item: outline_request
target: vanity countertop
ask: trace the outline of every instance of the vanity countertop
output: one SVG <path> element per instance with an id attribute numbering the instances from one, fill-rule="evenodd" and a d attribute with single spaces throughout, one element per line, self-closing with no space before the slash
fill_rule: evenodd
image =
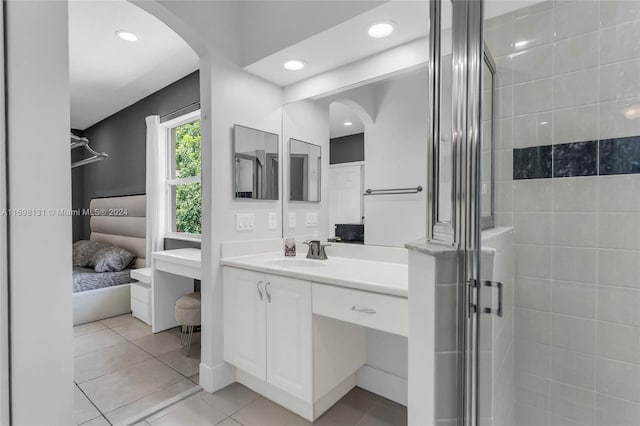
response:
<path id="1" fill-rule="evenodd" d="M 400 297 L 408 298 L 408 264 L 390 263 L 377 261 L 340 257 L 331 257 L 326 260 L 309 260 L 302 254 L 295 257 L 284 257 L 280 252 L 224 258 L 221 261 L 222 265 L 234 267 L 321 283 L 362 290 Z"/>

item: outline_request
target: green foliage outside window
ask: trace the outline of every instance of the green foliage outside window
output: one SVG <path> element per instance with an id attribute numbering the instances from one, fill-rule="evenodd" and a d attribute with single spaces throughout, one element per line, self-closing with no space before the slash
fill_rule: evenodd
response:
<path id="1" fill-rule="evenodd" d="M 175 128 L 175 178 L 181 178 L 199 176 L 201 172 L 201 149 L 200 120 Z M 176 232 L 186 233 L 201 234 L 201 183 L 191 183 L 189 184 L 180 184 L 175 186 L 175 202 L 176 210 L 175 215 Z"/>

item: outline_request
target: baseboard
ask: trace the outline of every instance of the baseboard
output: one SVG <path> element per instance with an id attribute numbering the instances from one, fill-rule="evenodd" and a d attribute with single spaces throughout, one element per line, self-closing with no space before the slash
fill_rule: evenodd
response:
<path id="1" fill-rule="evenodd" d="M 255 392 L 280 405 L 295 413 L 309 421 L 313 422 L 314 419 L 313 406 L 312 402 L 303 400 L 280 389 L 237 368 L 236 373 L 236 381 L 247 387 Z"/>
<path id="2" fill-rule="evenodd" d="M 314 404 L 314 419 L 316 419 L 333 406 L 338 401 L 352 389 L 356 386 L 356 378 L 354 373 L 346 378 L 323 396 L 317 399 Z"/>
<path id="3" fill-rule="evenodd" d="M 408 380 L 372 367 L 368 365 L 365 365 L 356 372 L 356 385 L 366 390 L 384 397 L 407 407 L 408 391 Z"/>
<path id="4" fill-rule="evenodd" d="M 200 364 L 199 369 L 199 385 L 207 392 L 212 393 L 234 383 L 235 379 L 235 369 L 229 364 L 224 362 L 212 367 L 211 367 L 203 363 Z"/>

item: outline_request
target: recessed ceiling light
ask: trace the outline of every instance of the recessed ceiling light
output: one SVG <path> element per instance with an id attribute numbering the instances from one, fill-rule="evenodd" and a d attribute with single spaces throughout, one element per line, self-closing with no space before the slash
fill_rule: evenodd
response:
<path id="1" fill-rule="evenodd" d="M 631 120 L 640 119 L 640 104 L 635 104 L 637 105 L 632 105 L 627 107 L 622 110 L 622 112 L 626 119 Z"/>
<path id="2" fill-rule="evenodd" d="M 348 122 L 344 122 L 344 126 L 352 126 L 353 124 L 352 122 L 346 121 Z"/>
<path id="3" fill-rule="evenodd" d="M 138 41 L 139 37 L 136 35 L 130 32 L 122 30 L 118 30 L 115 34 L 121 39 L 126 41 L 133 42 Z"/>
<path id="4" fill-rule="evenodd" d="M 296 71 L 301 70 L 305 67 L 305 63 L 303 61 L 299 60 L 287 60 L 283 65 L 284 68 L 291 71 Z"/>
<path id="5" fill-rule="evenodd" d="M 394 30 L 394 24 L 388 20 L 383 22 L 378 22 L 370 26 L 368 30 L 368 35 L 373 38 L 383 38 L 388 36 L 392 34 Z"/>
<path id="6" fill-rule="evenodd" d="M 523 40 L 515 43 L 515 47 L 516 49 L 520 49 L 526 47 L 529 43 L 529 41 L 527 40 Z"/>

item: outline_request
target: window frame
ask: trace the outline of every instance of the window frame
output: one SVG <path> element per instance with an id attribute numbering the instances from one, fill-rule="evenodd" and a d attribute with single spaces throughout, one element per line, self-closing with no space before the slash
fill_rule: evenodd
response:
<path id="1" fill-rule="evenodd" d="M 175 164 L 175 129 L 180 126 L 201 120 L 201 109 L 193 111 L 162 123 L 160 125 L 160 131 L 164 133 L 167 141 L 166 148 L 166 175 L 164 178 L 164 184 L 166 193 L 164 211 L 167 216 L 166 225 L 164 236 L 166 238 L 194 241 L 201 241 L 201 234 L 174 231 L 176 219 L 176 209 L 174 191 L 177 186 L 186 184 L 201 183 L 201 170 L 199 175 L 181 178 L 175 178 L 176 165 Z"/>

